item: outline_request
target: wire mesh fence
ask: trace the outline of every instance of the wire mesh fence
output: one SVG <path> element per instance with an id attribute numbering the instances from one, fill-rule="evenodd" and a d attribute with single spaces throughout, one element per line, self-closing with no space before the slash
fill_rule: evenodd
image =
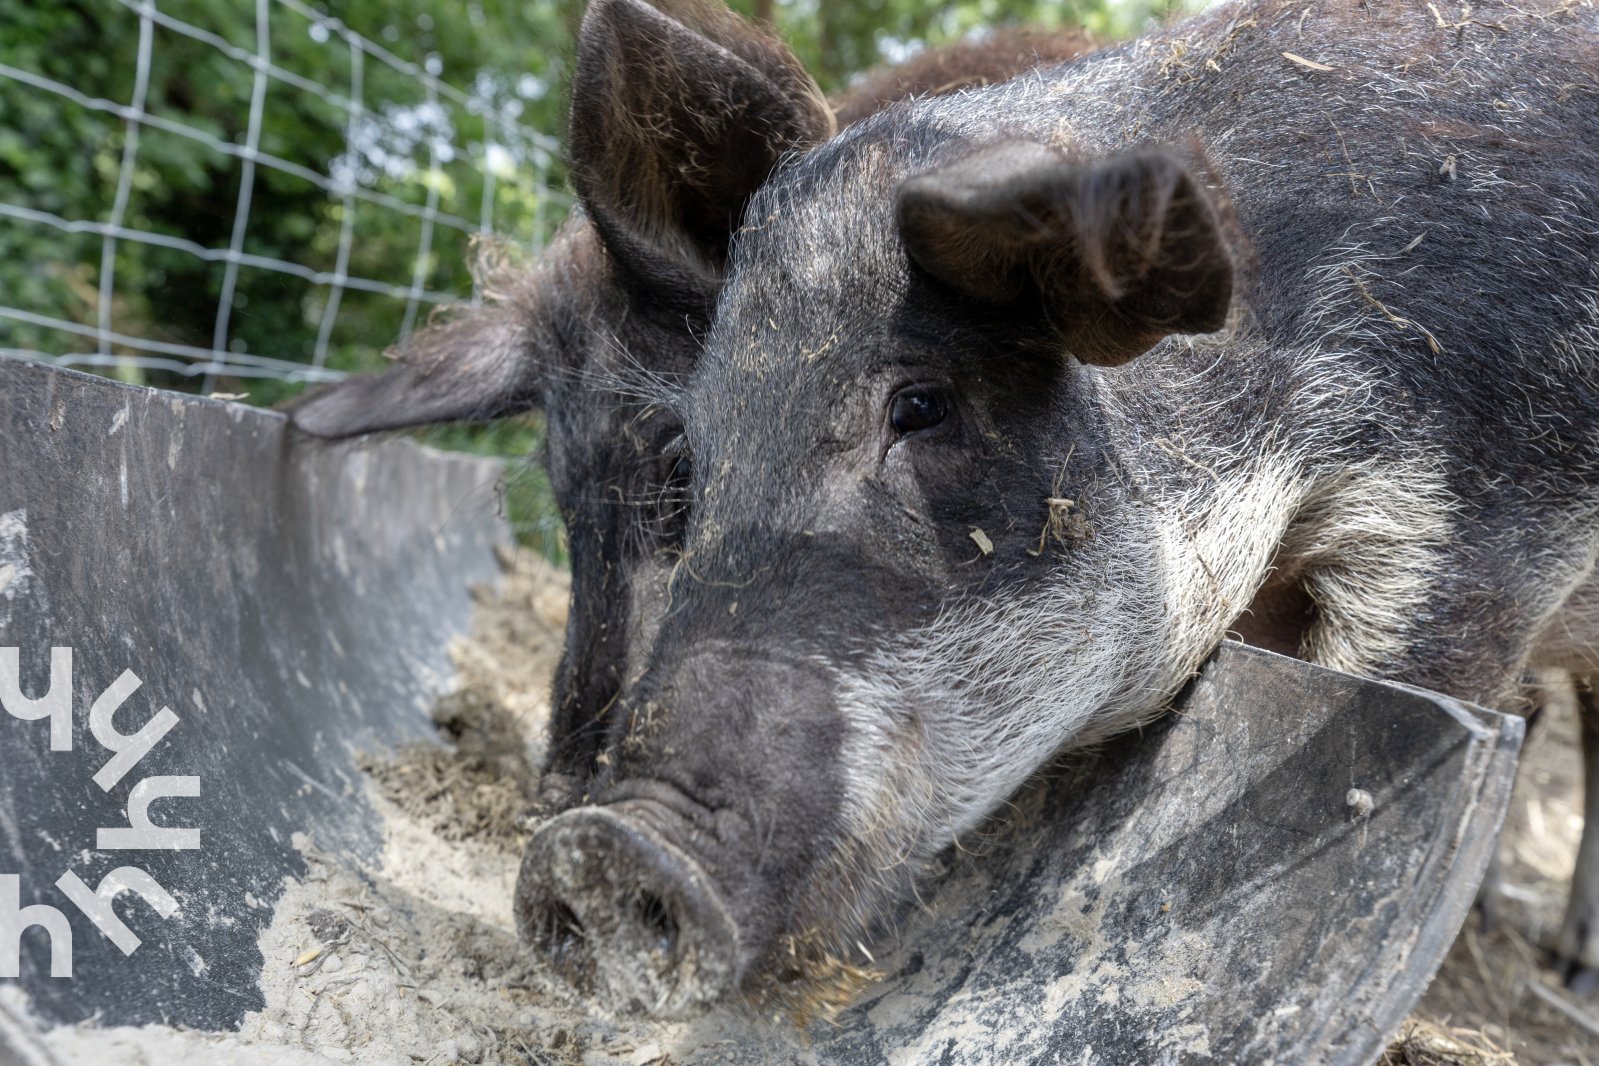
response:
<path id="1" fill-rule="evenodd" d="M 247 392 L 254 401 L 271 403 L 303 385 L 378 366 L 380 352 L 415 329 L 433 308 L 472 297 L 470 243 L 492 233 L 536 251 L 567 211 L 556 142 L 529 117 L 555 114 L 549 56 L 543 74 L 470 63 L 482 46 L 463 25 L 451 64 L 442 53 L 451 36 L 415 5 L 341 4 L 342 20 L 301 0 L 90 0 L 74 5 L 6 5 L 12 43 L 0 43 L 0 354 L 98 370 L 126 380 L 200 391 Z M 551 520 L 524 505 L 521 520 L 548 530 Z M 482 13 L 468 2 L 455 6 L 466 24 Z"/>
<path id="2" fill-rule="evenodd" d="M 344 372 L 334 354 L 341 343 L 374 349 L 408 334 L 428 308 L 470 296 L 466 239 L 503 229 L 535 248 L 569 205 L 552 184 L 557 149 L 553 138 L 518 121 L 518 100 L 491 77 L 460 89 L 438 76 L 438 56 L 409 60 L 299 0 L 255 0 L 248 20 L 238 5 L 190 5 L 190 11 L 212 11 L 206 27 L 147 0 L 102 0 L 95 14 L 103 30 L 123 21 L 136 27 L 131 79 L 118 94 L 98 76 L 66 83 L 46 69 L 26 69 L 0 47 L 0 87 L 75 120 L 95 118 L 84 152 L 116 153 L 112 194 L 96 217 L 70 216 L 40 204 L 19 181 L 0 185 L 0 225 L 13 231 L 5 246 L 22 246 L 16 228 L 49 234 L 33 246 L 56 249 L 56 257 L 32 264 L 61 286 L 34 286 L 34 306 L 0 290 L 0 350 L 73 366 L 110 366 L 206 379 L 330 380 Z M 184 167 L 230 171 L 234 193 L 224 240 L 208 241 L 164 226 L 137 205 L 142 188 Z M 209 73 L 224 65 L 241 94 L 236 136 L 209 114 L 173 106 L 170 72 L 162 72 L 164 49 L 183 61 L 204 52 Z M 149 293 L 175 255 L 199 264 L 214 306 L 205 321 L 173 320 Z M 257 289 L 281 289 L 290 279 L 305 328 L 254 337 L 239 322 Z M 265 175 L 278 187 L 300 184 L 307 218 L 261 217 L 256 198 Z M 308 77 L 274 56 L 285 38 L 328 52 L 301 66 L 348 72 L 341 84 Z M 320 111 L 310 125 L 336 126 L 340 141 L 330 150 L 327 136 L 270 137 L 269 116 L 276 108 L 288 124 Z M 378 216 L 386 262 L 357 264 L 362 216 Z M 121 299 L 129 275 L 146 298 L 132 308 Z M 404 260 L 395 255 L 401 228 L 415 233 Z M 394 318 L 389 336 L 374 335 L 372 307 L 380 327 Z M 360 337 L 340 331 L 355 311 Z M 188 313 L 198 294 L 174 292 Z M 169 90 L 152 100 L 152 79 Z M 351 296 L 369 297 L 365 313 Z"/>

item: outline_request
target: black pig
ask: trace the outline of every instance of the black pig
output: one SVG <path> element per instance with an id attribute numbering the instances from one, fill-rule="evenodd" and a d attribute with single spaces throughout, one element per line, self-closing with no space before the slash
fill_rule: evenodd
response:
<path id="1" fill-rule="evenodd" d="M 517 893 L 522 930 L 611 1002 L 669 1013 L 846 970 L 837 957 L 903 893 L 926 860 L 989 814 L 1050 756 L 1150 720 L 1228 632 L 1340 669 L 1422 685 L 1493 705 L 1514 699 L 1528 664 L 1599 670 L 1599 221 L 1599 20 L 1591 6 L 1478 6 L 1454 23 L 1425 5 L 1237 3 L 1125 47 L 995 87 L 889 109 L 780 169 L 750 204 L 730 249 L 696 189 L 748 174 L 749 127 L 719 144 L 701 117 L 727 111 L 724 59 L 704 50 L 659 57 L 659 14 L 636 0 L 597 0 L 586 15 L 574 114 L 603 160 L 579 185 L 612 253 L 663 307 L 716 307 L 690 382 L 668 402 L 691 468 L 683 543 L 664 619 L 606 719 L 605 757 L 585 805 L 551 820 L 531 842 Z M 1599 907 L 1578 894 L 1561 946 L 1578 963 L 1599 963 Z"/>
<path id="2" fill-rule="evenodd" d="M 294 425 L 316 436 L 336 438 L 435 422 L 483 420 L 540 408 L 547 414 L 544 460 L 565 525 L 574 582 L 566 645 L 555 683 L 546 790 L 554 803 L 577 798 L 601 751 L 604 714 L 629 672 L 629 653 L 648 644 L 679 538 L 688 458 L 671 448 L 682 430 L 653 398 L 686 375 L 698 352 L 709 304 L 658 299 L 656 289 L 608 252 L 589 216 L 579 209 L 534 263 L 523 263 L 494 246 L 484 250 L 477 265 L 483 304 L 455 309 L 410 338 L 395 367 L 380 375 L 356 377 L 312 393 L 289 406 Z M 721 143 L 743 124 L 759 124 L 767 140 L 741 159 L 742 172 L 701 193 L 702 208 L 720 229 L 708 238 L 721 257 L 748 199 L 782 155 L 805 148 L 897 100 L 997 82 L 1048 61 L 1075 57 L 1093 44 L 1082 32 L 1005 31 L 921 53 L 904 63 L 874 71 L 826 108 L 811 78 L 786 46 L 761 29 L 704 0 L 661 2 L 652 33 L 662 48 L 700 54 L 699 63 L 725 63 L 724 79 L 755 106 L 707 114 L 709 141 Z M 581 182 L 611 163 L 602 143 L 576 136 L 570 161 Z M 578 123 L 599 123 L 592 102 L 578 101 Z"/>

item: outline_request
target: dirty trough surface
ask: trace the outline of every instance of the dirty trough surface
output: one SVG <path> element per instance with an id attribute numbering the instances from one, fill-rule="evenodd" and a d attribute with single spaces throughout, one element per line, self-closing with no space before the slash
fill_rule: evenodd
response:
<path id="1" fill-rule="evenodd" d="M 472 634 L 451 644 L 457 686 L 432 709 L 442 743 L 419 742 L 360 758 L 369 798 L 381 818 L 382 848 L 376 862 L 350 862 L 321 850 L 310 833 L 293 840 L 306 861 L 306 875 L 289 879 L 259 940 L 265 1008 L 247 1015 L 237 1033 L 217 1034 L 168 1028 L 65 1026 L 46 1033 L 46 1044 L 66 1063 L 163 1063 L 182 1061 L 248 1064 L 460 1062 L 557 1064 L 626 1063 L 638 1066 L 749 1060 L 751 1018 L 660 1024 L 601 1017 L 538 966 L 513 933 L 512 891 L 525 840 L 535 826 L 532 802 L 548 713 L 549 678 L 560 654 L 567 599 L 567 577 L 530 553 L 501 551 L 507 572 L 496 586 L 476 586 Z M 1055 994 L 1063 1001 L 1086 991 L 1178 1007 L 1197 992 L 1214 945 L 1180 934 L 1140 947 L 1161 965 L 1141 968 L 1135 951 L 1116 957 L 1099 938 L 1103 907 L 1068 891 L 1057 908 L 1064 936 L 1082 938 L 1100 969 L 1063 978 Z M 1384 1061 L 1396 1063 L 1510 1063 L 1478 1018 L 1452 1010 L 1450 1017 L 1419 1016 Z M 988 1050 L 1027 1038 L 1033 1010 L 1010 1019 L 1014 1032 L 995 1031 L 974 1007 L 970 1023 L 940 1034 L 968 1052 L 954 1061 L 1011 1061 Z M 780 1019 L 768 1028 L 772 1062 L 810 1059 L 817 1052 Z M 914 1022 L 927 1005 L 905 994 L 887 996 L 870 1010 L 879 1028 Z M 1178 1023 L 1164 1041 L 1174 1060 L 1208 1058 L 1199 1027 Z M 946 1038 L 888 1053 L 887 1062 L 936 1062 Z M 1019 801 L 1019 824 L 1037 815 L 1037 795 Z M 1530 1046 L 1525 1063 L 1581 1060 L 1540 1057 Z M 1173 960 L 1194 976 L 1173 980 Z M 982 864 L 979 851 L 957 861 Z M 1151 895 L 1152 912 L 1168 903 Z"/>
<path id="2" fill-rule="evenodd" d="M 76 646 L 73 750 L 51 751 L 44 723 L 0 715 L 6 748 L 0 810 L 0 874 L 21 868 L 24 900 L 72 909 L 49 882 L 67 866 L 94 884 L 121 863 L 146 868 L 181 904 L 169 919 L 126 897 L 116 906 L 145 942 L 128 958 L 73 911 L 74 977 L 50 978 L 46 937 L 25 934 L 21 981 L 0 981 L 0 1063 L 448 1063 L 952 1063 L 1373 1062 L 1428 982 L 1465 918 L 1507 802 L 1521 723 L 1424 693 L 1350 678 L 1235 645 L 1225 646 L 1186 693 L 1180 714 L 1039 777 L 992 827 L 952 851 L 894 928 L 870 945 L 883 978 L 835 1020 L 800 1030 L 786 1020 L 722 1011 L 692 1022 L 657 1024 L 602 1016 L 550 978 L 515 938 L 511 907 L 566 606 L 565 578 L 527 553 L 502 553 L 499 583 L 463 588 L 493 574 L 492 468 L 396 443 L 312 449 L 286 436 L 281 416 L 0 361 L 0 646 L 21 646 L 24 692 L 47 689 L 50 644 Z M 105 794 L 83 785 L 102 759 L 89 733 L 86 704 L 130 663 L 146 683 L 135 704 L 171 703 L 183 722 L 127 779 Z M 199 850 L 98 852 L 92 826 L 125 823 L 128 791 L 141 774 L 201 774 L 203 799 L 163 800 L 158 823 L 201 826 Z M 1505 1013 L 1497 1035 L 1514 1044 L 1524 1017 Z M 1420 1049 L 1394 1062 L 1447 1062 Z M 440 692 L 427 719 L 418 694 Z M 1473 1022 L 1447 1003 L 1450 1027 Z M 1374 802 L 1349 807 L 1352 787 Z"/>
<path id="3" fill-rule="evenodd" d="M 305 877 L 289 877 L 260 941 L 265 1009 L 248 1014 L 236 1035 L 153 1027 L 97 1029 L 83 1024 L 50 1030 L 45 1040 L 66 1063 L 173 1063 L 183 1056 L 207 1063 L 629 1063 L 635 1066 L 746 1061 L 752 1019 L 659 1024 L 602 1017 L 542 970 L 516 939 L 510 904 L 522 847 L 534 825 L 533 801 L 548 715 L 548 679 L 560 654 L 568 589 L 565 576 L 527 551 L 499 551 L 508 572 L 497 583 L 475 587 L 472 632 L 448 649 L 457 671 L 456 687 L 432 708 L 442 743 L 418 742 L 358 759 L 383 830 L 378 860 L 355 864 L 320 850 L 312 833 L 293 839 L 305 859 Z M 1103 908 L 1068 890 L 1059 908 L 1063 936 L 1084 938 L 1100 969 L 1061 980 L 1056 995 L 1065 999 L 1087 990 L 1178 1008 L 1197 993 L 1214 946 L 1199 938 L 1176 937 L 1149 948 L 1163 957 L 1152 977 L 1141 977 L 1133 958 L 1119 963 L 1098 940 Z M 974 1009 L 971 1023 L 942 1034 L 975 1055 L 957 1061 L 997 1061 L 981 1048 L 1027 1038 L 1033 1009 L 1010 1018 L 1010 1033 L 991 1030 Z M 1390 1058 L 1397 1063 L 1508 1063 L 1508 1057 L 1468 1058 L 1468 1049 L 1496 1047 L 1479 1032 L 1453 1032 L 1462 1055 L 1450 1059 L 1445 1032 L 1430 1028 L 1411 1037 L 1434 1055 Z M 881 1029 L 912 1022 L 927 1008 L 913 994 L 884 997 L 870 1012 Z M 775 1019 L 768 1031 L 774 1061 L 812 1058 L 790 1024 Z M 1178 1023 L 1165 1040 L 1170 1050 L 1207 1058 L 1202 1033 Z M 941 1047 L 920 1045 L 886 1061 L 934 1062 Z M 1173 957 L 1188 956 L 1192 978 L 1171 978 Z M 1036 796 L 1024 796 L 1017 822 L 1036 814 Z M 982 866 L 981 848 L 964 860 Z"/>

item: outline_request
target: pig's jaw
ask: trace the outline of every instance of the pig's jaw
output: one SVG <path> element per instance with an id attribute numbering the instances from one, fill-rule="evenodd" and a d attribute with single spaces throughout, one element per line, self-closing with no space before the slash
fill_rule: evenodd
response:
<path id="1" fill-rule="evenodd" d="M 1436 546 L 1448 533 L 1448 510 L 1441 473 L 1421 463 L 1399 474 L 1350 466 L 1316 473 L 1306 457 L 1283 455 L 1189 482 L 1186 491 L 1150 494 L 1115 518 L 1116 544 L 1094 539 L 1063 560 L 1055 577 L 1035 592 L 1003 602 L 969 601 L 949 608 L 932 624 L 884 643 L 835 684 L 846 735 L 842 750 L 845 838 L 861 863 L 914 872 L 936 853 L 995 812 L 1023 782 L 1063 749 L 1090 745 L 1156 718 L 1246 611 L 1273 568 L 1292 568 L 1315 600 L 1318 613 L 1299 641 L 1304 657 L 1341 669 L 1372 674 L 1402 648 L 1407 618 L 1414 617 Z M 882 902 L 862 898 L 855 907 L 866 920 Z"/>
<path id="2" fill-rule="evenodd" d="M 1090 541 L 1045 584 L 999 602 L 971 600 L 948 607 L 935 622 L 885 643 L 866 657 L 860 671 L 837 678 L 838 702 L 846 731 L 841 755 L 846 793 L 843 816 L 847 836 L 874 842 L 878 862 L 917 867 L 989 816 L 1052 756 L 1073 741 L 1090 742 L 1131 727 L 1157 713 L 1173 686 L 1168 675 L 1174 626 L 1156 556 L 1135 546 L 1155 544 L 1154 514 L 1143 507 L 1117 516 L 1118 544 Z M 1121 540 L 1122 533 L 1141 528 L 1141 534 Z"/>

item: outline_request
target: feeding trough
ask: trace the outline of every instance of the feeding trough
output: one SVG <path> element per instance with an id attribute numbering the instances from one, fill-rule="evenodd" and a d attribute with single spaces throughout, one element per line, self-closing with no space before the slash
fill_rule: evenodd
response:
<path id="1" fill-rule="evenodd" d="M 0 1062 L 108 1062 L 95 1032 L 205 1043 L 212 1061 L 301 1061 L 249 1057 L 274 1049 L 365 1061 L 361 1047 L 318 1048 L 254 1021 L 268 1008 L 266 935 L 295 886 L 338 879 L 316 864 L 332 863 L 394 906 L 395 890 L 373 874 L 385 839 L 359 760 L 435 734 L 427 709 L 451 681 L 446 644 L 470 624 L 470 585 L 496 575 L 492 546 L 507 533 L 493 506 L 497 463 L 430 452 L 403 440 L 331 446 L 295 437 L 277 413 L 130 387 L 35 365 L 0 361 L 0 647 L 5 713 L 0 720 Z M 464 978 L 508 1005 L 459 1056 L 476 1060 L 869 1063 L 1371 1062 L 1422 991 L 1470 909 L 1509 797 L 1522 722 L 1423 691 L 1365 681 L 1230 643 L 1221 649 L 1162 723 L 1042 774 L 980 838 L 957 850 L 872 951 L 881 976 L 836 1022 L 807 1028 L 727 1010 L 668 1026 L 582 1015 L 582 1003 L 549 1004 L 567 1020 L 552 1030 L 525 978 L 479 964 Z M 484 882 L 480 935 L 516 957 L 506 885 Z M 413 973 L 405 1011 L 455 1010 Z M 405 957 L 409 925 L 394 922 L 384 950 Z"/>

